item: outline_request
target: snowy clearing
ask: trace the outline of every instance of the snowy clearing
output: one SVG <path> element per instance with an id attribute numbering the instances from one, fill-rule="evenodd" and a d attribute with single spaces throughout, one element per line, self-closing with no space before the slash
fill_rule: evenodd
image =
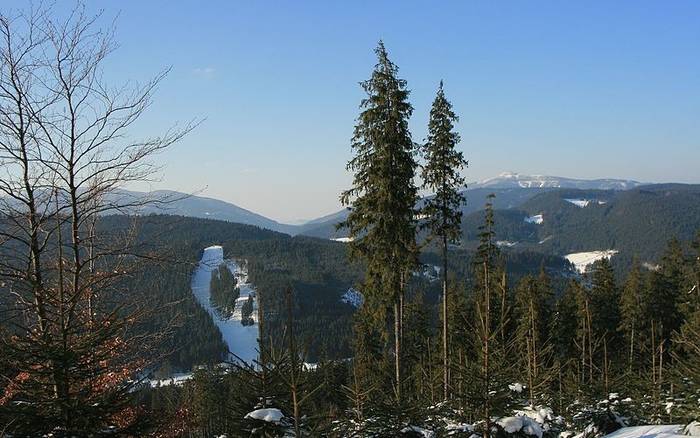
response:
<path id="1" fill-rule="evenodd" d="M 331 238 L 330 240 L 338 242 L 347 243 L 352 242 L 354 239 L 351 237 L 340 237 L 336 238 Z"/>
<path id="2" fill-rule="evenodd" d="M 619 252 L 616 250 L 602 250 L 598 251 L 572 253 L 563 257 L 574 265 L 577 272 L 581 273 L 585 273 L 592 264 L 599 260 L 606 258 L 608 259 Z"/>
<path id="3" fill-rule="evenodd" d="M 606 204 L 606 201 L 595 200 L 585 199 L 568 199 L 568 198 L 564 200 L 566 201 L 577 206 L 578 207 L 582 208 L 587 206 L 592 203 L 599 204 L 597 205 L 602 205 Z"/>
<path id="4" fill-rule="evenodd" d="M 686 437 L 689 435 L 683 435 L 683 425 L 649 425 L 647 426 L 643 426 L 625 427 L 605 436 L 604 438 L 667 438 Z"/>
<path id="5" fill-rule="evenodd" d="M 527 223 L 537 224 L 538 225 L 543 223 L 543 216 L 542 214 L 538 214 L 533 216 L 527 217 L 523 220 Z"/>
<path id="6" fill-rule="evenodd" d="M 247 270 L 233 261 L 225 261 L 228 267 L 237 279 L 240 292 L 233 314 L 230 318 L 222 318 L 218 311 L 213 307 L 210 301 L 210 284 L 212 271 L 225 262 L 222 246 L 212 246 L 204 249 L 203 255 L 199 265 L 193 276 L 192 283 L 192 290 L 198 302 L 211 316 L 231 354 L 231 359 L 237 357 L 248 363 L 252 363 L 258 357 L 257 350 L 258 327 L 257 318 L 257 303 L 253 286 L 247 282 Z M 241 323 L 241 307 L 250 295 L 254 298 L 254 308 L 252 316 L 254 324 L 245 326 Z"/>

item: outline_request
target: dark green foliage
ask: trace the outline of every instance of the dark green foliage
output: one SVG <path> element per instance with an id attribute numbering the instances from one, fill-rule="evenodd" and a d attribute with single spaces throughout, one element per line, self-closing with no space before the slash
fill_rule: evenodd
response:
<path id="1" fill-rule="evenodd" d="M 242 304 L 241 309 L 241 325 L 253 325 L 254 323 L 253 317 L 252 317 L 254 309 L 254 300 L 251 294 L 246 301 Z"/>
<path id="2" fill-rule="evenodd" d="M 466 202 L 461 190 L 465 189 L 465 180 L 461 175 L 461 170 L 468 165 L 461 152 L 455 149 L 460 140 L 459 134 L 454 131 L 454 124 L 458 119 L 444 93 L 442 81 L 439 88 L 431 109 L 427 140 L 422 149 L 426 162 L 422 169 L 423 188 L 435 194 L 425 200 L 422 212 L 426 217 L 423 226 L 429 229 L 431 236 L 439 238 L 441 242 L 459 240 L 461 233 L 460 227 L 462 215 L 461 207 Z"/>
<path id="3" fill-rule="evenodd" d="M 233 314 L 240 291 L 237 285 L 237 281 L 233 274 L 225 263 L 213 270 L 210 283 L 210 299 L 213 305 L 225 319 Z"/>
<path id="4" fill-rule="evenodd" d="M 352 141 L 353 156 L 346 168 L 354 174 L 352 187 L 341 195 L 343 205 L 351 205 L 351 212 L 343 223 L 354 240 L 348 244 L 351 257 L 363 261 L 366 269 L 361 288 L 365 296 L 365 306 L 372 310 L 373 322 L 384 336 L 384 342 L 390 342 L 385 319 L 387 308 L 393 307 L 394 321 L 393 333 L 394 355 L 394 390 L 397 400 L 401 399 L 402 378 L 401 373 L 401 306 L 406 280 L 417 264 L 415 205 L 418 199 L 416 186 L 413 181 L 417 165 L 415 158 L 416 149 L 407 126 L 413 109 L 408 100 L 409 93 L 405 80 L 398 78 L 398 67 L 389 60 L 385 46 L 381 41 L 375 51 L 378 61 L 369 80 L 361 83 L 367 96 L 362 101 Z"/>
<path id="5" fill-rule="evenodd" d="M 458 118 L 453 111 L 451 103 L 445 98 L 442 80 L 431 109 L 427 142 L 422 148 L 426 161 L 422 171 L 423 187 L 435 195 L 425 200 L 422 212 L 425 217 L 422 227 L 428 229 L 428 238 L 437 240 L 442 252 L 442 283 L 443 287 L 442 312 L 443 398 L 447 399 L 449 395 L 449 354 L 447 278 L 448 274 L 448 242 L 459 240 L 461 233 L 462 204 L 466 201 L 460 190 L 466 186 L 460 172 L 467 164 L 461 152 L 454 150 L 460 140 L 459 135 L 453 131 L 454 125 Z"/>

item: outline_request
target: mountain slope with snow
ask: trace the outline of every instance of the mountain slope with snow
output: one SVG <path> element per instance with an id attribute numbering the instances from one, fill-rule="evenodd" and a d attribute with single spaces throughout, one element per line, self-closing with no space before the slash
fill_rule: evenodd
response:
<path id="1" fill-rule="evenodd" d="M 527 175 L 510 172 L 505 172 L 495 177 L 468 184 L 471 189 L 484 188 L 496 188 L 500 189 L 507 188 L 568 188 L 585 189 L 608 190 L 627 190 L 642 185 L 642 183 L 632 180 L 614 179 L 594 179 L 590 180 L 541 175 Z"/>

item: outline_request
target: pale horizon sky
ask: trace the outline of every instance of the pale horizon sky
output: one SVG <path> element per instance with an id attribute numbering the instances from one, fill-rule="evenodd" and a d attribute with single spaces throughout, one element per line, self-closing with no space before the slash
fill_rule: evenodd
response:
<path id="1" fill-rule="evenodd" d="M 126 80 L 145 81 L 167 66 L 173 68 L 159 88 L 151 108 L 135 128 L 134 135 L 160 135 L 173 123 L 204 118 L 202 125 L 158 159 L 163 166 L 162 180 L 152 188 L 193 192 L 227 201 L 284 223 L 309 219 L 339 210 L 338 194 L 349 186 L 351 179 L 344 168 L 351 156 L 350 141 L 362 94 L 358 82 L 368 78 L 375 62 L 373 49 L 381 38 L 408 85 L 415 110 L 410 125 L 415 141 L 424 140 L 430 105 L 439 81 L 444 79 L 446 92 L 461 120 L 457 127 L 462 137 L 460 148 L 471 163 L 465 174 L 467 181 L 481 180 L 506 171 L 578 178 L 619 178 L 650 182 L 700 183 L 700 1 L 472 2 L 363 1 L 347 2 L 307 1 L 291 2 L 94 0 L 87 3 L 89 11 L 104 9 L 105 23 L 116 16 L 118 49 L 105 64 L 105 75 L 117 85 Z M 24 7 L 28 2 L 9 0 L 6 7 Z M 69 2 L 56 2 L 58 11 L 67 11 Z"/>

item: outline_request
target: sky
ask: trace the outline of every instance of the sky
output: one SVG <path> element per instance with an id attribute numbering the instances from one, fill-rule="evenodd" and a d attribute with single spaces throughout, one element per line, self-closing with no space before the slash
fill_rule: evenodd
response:
<path id="1" fill-rule="evenodd" d="M 506 171 L 583 178 L 625 178 L 648 182 L 700 182 L 700 2 L 694 1 L 439 1 L 231 1 L 91 0 L 86 5 L 91 12 L 103 9 L 102 23 L 115 19 L 118 48 L 105 63 L 105 76 L 110 82 L 146 81 L 165 68 L 172 68 L 158 89 L 151 108 L 135 126 L 132 136 L 158 136 L 175 123 L 203 122 L 187 137 L 156 158 L 162 167 L 160 180 L 144 188 L 167 188 L 221 199 L 280 221 L 297 222 L 339 210 L 339 193 L 350 186 L 351 176 L 344 168 L 351 155 L 350 140 L 363 93 L 358 83 L 368 78 L 375 63 L 373 49 L 381 38 L 411 91 L 410 100 L 415 109 L 410 126 L 415 141 L 425 139 L 429 109 L 440 80 L 444 80 L 446 92 L 461 120 L 456 126 L 463 140 L 459 146 L 470 163 L 464 174 L 468 181 L 478 181 Z M 57 14 L 66 12 L 73 3 L 56 1 Z M 25 2 L 6 0 L 8 7 L 24 7 Z"/>

